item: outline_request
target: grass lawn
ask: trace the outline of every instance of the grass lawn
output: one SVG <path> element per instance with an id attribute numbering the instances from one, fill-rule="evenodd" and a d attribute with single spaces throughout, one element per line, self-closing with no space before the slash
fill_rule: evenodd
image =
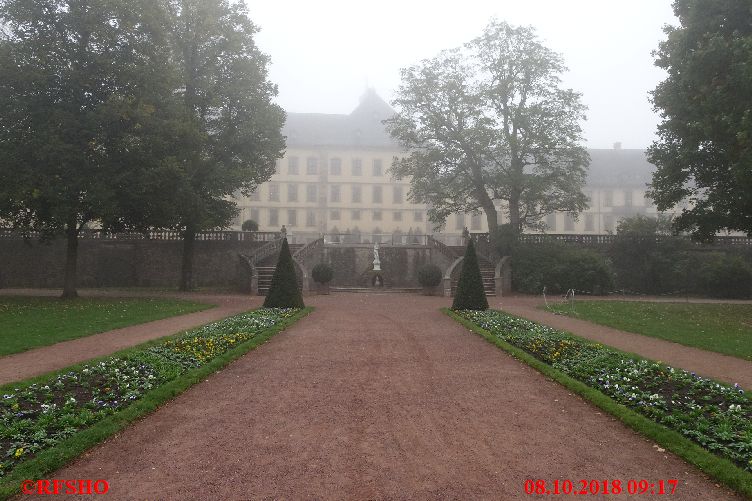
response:
<path id="1" fill-rule="evenodd" d="M 752 305 L 742 304 L 652 303 L 648 302 L 612 301 L 576 301 L 573 314 L 568 304 L 552 305 L 551 309 L 560 313 L 626 331 L 671 341 L 681 344 L 730 355 L 752 361 Z"/>
<path id="2" fill-rule="evenodd" d="M 169 299 L 131 298 L 81 298 L 63 301 L 57 298 L 37 297 L 0 297 L 0 357 L 34 348 L 90 335 L 114 329 L 207 309 L 212 305 Z"/>

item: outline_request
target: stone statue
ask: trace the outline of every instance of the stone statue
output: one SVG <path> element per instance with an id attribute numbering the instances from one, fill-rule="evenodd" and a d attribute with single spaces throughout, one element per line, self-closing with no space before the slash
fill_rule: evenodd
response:
<path id="1" fill-rule="evenodd" d="M 379 251 L 379 243 L 375 241 L 373 251 L 374 255 L 373 268 L 374 271 L 381 271 L 380 263 L 380 259 L 378 251 Z"/>

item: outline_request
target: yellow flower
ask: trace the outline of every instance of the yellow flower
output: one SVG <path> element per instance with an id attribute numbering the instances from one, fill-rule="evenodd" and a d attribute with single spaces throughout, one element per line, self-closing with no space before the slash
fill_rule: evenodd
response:
<path id="1" fill-rule="evenodd" d="M 24 449 L 22 448 L 17 448 L 15 452 L 14 457 L 18 458 L 19 457 L 24 453 Z"/>

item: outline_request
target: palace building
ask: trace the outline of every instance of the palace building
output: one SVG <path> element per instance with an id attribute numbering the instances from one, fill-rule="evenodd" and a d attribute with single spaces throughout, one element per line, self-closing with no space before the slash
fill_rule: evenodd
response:
<path id="1" fill-rule="evenodd" d="M 457 243 L 465 226 L 472 232 L 488 232 L 486 219 L 482 213 L 451 215 L 442 232 L 434 232 L 425 205 L 411 203 L 408 199 L 410 179 L 394 180 L 389 173 L 392 159 L 404 153 L 387 133 L 382 122 L 394 114 L 393 109 L 370 88 L 361 99 L 359 106 L 350 114 L 289 113 L 283 133 L 287 138 L 287 153 L 277 164 L 276 173 L 270 181 L 260 186 L 252 196 L 239 198 L 240 212 L 233 229 L 239 229 L 243 221 L 251 219 L 259 223 L 259 231 L 278 231 L 284 225 L 292 242 L 305 242 L 327 234 L 327 238 L 376 239 L 432 234 L 448 243 Z M 644 196 L 647 184 L 655 167 L 647 161 L 643 150 L 625 150 L 617 142 L 611 150 L 590 149 L 591 161 L 585 194 L 591 199 L 590 207 L 575 220 L 565 213 L 552 214 L 545 219 L 548 233 L 595 234 L 613 233 L 620 218 L 639 214 L 656 215 L 657 211 Z"/>

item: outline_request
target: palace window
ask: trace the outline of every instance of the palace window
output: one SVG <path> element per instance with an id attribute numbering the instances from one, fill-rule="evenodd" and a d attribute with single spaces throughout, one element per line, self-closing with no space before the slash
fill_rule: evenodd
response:
<path id="1" fill-rule="evenodd" d="M 340 211 L 338 210 L 331 210 L 330 213 L 330 219 L 334 221 L 339 221 L 340 219 Z"/>
<path id="2" fill-rule="evenodd" d="M 374 159 L 373 162 L 373 176 L 376 177 L 380 177 L 383 175 L 382 160 L 380 159 Z"/>
<path id="3" fill-rule="evenodd" d="M 299 173 L 299 160 L 297 156 L 292 156 L 288 158 L 288 174 L 291 175 L 298 175 Z"/>
<path id="4" fill-rule="evenodd" d="M 352 186 L 352 202 L 355 203 L 361 203 L 362 199 L 362 190 L 360 186 Z"/>
<path id="5" fill-rule="evenodd" d="M 374 203 L 382 203 L 382 187 L 380 186 L 373 186 L 372 197 L 373 204 Z"/>
<path id="6" fill-rule="evenodd" d="M 463 230 L 465 227 L 465 215 L 459 213 L 455 215 L 455 229 L 458 230 Z"/>
<path id="7" fill-rule="evenodd" d="M 594 231 L 594 215 L 592 214 L 585 214 L 585 222 L 584 220 L 585 227 L 585 231 Z"/>
<path id="8" fill-rule="evenodd" d="M 318 174 L 318 158 L 316 157 L 308 157 L 307 160 L 307 164 L 306 173 L 309 175 L 313 175 Z"/>
<path id="9" fill-rule="evenodd" d="M 341 174 L 341 167 L 342 163 L 340 158 L 330 158 L 330 174 L 336 176 L 342 175 Z"/>
<path id="10" fill-rule="evenodd" d="M 340 202 L 340 186 L 338 185 L 331 185 L 330 188 L 330 201 L 336 203 Z"/>
<path id="11" fill-rule="evenodd" d="M 362 174 L 362 160 L 358 158 L 354 158 L 353 160 L 352 158 L 352 167 L 351 165 L 352 176 L 361 176 Z"/>
<path id="12" fill-rule="evenodd" d="M 308 210 L 306 216 L 306 226 L 309 227 L 315 227 L 316 225 L 316 212 L 313 210 Z"/>
<path id="13" fill-rule="evenodd" d="M 293 209 L 287 211 L 287 216 L 288 226 L 293 227 L 297 226 L 297 211 Z"/>
<path id="14" fill-rule="evenodd" d="M 424 220 L 424 215 L 422 211 L 414 211 L 414 222 L 423 222 Z"/>
<path id="15" fill-rule="evenodd" d="M 550 214 L 546 216 L 545 223 L 547 227 L 548 230 L 553 231 L 557 231 L 557 225 L 556 214 Z"/>
<path id="16" fill-rule="evenodd" d="M 308 184 L 306 187 L 306 202 L 311 203 L 315 203 L 318 201 L 317 198 L 318 194 L 317 185 L 313 184 Z"/>
<path id="17" fill-rule="evenodd" d="M 270 208 L 272 209 L 269 209 L 269 226 L 274 227 L 278 226 L 279 222 L 278 213 L 278 209 L 274 208 Z"/>
<path id="18" fill-rule="evenodd" d="M 278 202 L 279 200 L 279 194 L 280 190 L 278 184 L 269 184 L 269 201 L 274 202 Z"/>
<path id="19" fill-rule="evenodd" d="M 394 186 L 393 189 L 393 203 L 396 204 L 402 204 L 403 202 L 403 188 L 400 186 Z"/>
<path id="20" fill-rule="evenodd" d="M 393 221 L 402 221 L 402 212 L 400 211 L 397 211 L 393 212 Z"/>
<path id="21" fill-rule="evenodd" d="M 288 184 L 287 188 L 287 198 L 288 202 L 297 202 L 298 200 L 298 185 L 296 184 Z"/>
<path id="22" fill-rule="evenodd" d="M 354 220 L 360 220 L 361 218 L 361 211 L 359 210 L 353 210 L 351 213 L 351 219 Z"/>
<path id="23" fill-rule="evenodd" d="M 382 212 L 378 210 L 374 211 L 373 212 L 373 217 L 372 217 L 374 221 L 381 221 L 382 219 Z"/>
<path id="24" fill-rule="evenodd" d="M 480 214 L 473 214 L 471 217 L 471 230 L 481 230 L 482 224 L 482 218 Z"/>
<path id="25" fill-rule="evenodd" d="M 575 221 L 573 216 L 569 214 L 568 213 L 565 217 L 564 226 L 564 231 L 568 231 L 572 232 L 575 231 Z"/>

